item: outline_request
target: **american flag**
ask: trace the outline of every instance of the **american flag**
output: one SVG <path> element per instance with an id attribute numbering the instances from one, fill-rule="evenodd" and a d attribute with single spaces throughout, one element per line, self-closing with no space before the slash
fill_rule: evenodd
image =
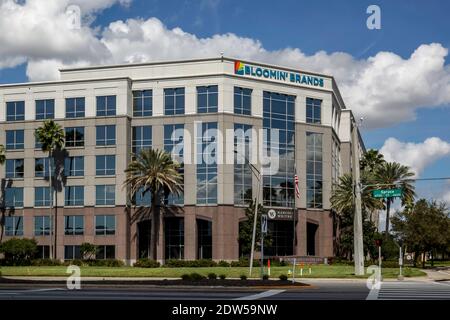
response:
<path id="1" fill-rule="evenodd" d="M 300 198 L 299 184 L 298 186 L 299 180 L 297 174 L 295 174 L 294 177 L 295 189 L 296 197 L 299 198 Z"/>

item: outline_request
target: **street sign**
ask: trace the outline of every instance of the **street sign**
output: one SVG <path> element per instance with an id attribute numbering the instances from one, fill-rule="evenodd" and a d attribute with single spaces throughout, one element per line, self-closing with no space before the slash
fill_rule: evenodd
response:
<path id="1" fill-rule="evenodd" d="M 382 198 L 401 197 L 402 195 L 402 189 L 383 189 L 381 190 L 373 190 L 372 192 L 372 196 L 375 198 Z"/>
<path id="2" fill-rule="evenodd" d="M 263 234 L 266 234 L 267 232 L 267 217 L 268 219 L 267 215 L 262 215 L 261 230 Z"/>

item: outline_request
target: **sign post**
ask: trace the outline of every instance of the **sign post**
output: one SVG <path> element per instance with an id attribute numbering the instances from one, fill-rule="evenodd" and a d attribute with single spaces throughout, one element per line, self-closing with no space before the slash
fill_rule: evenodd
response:
<path id="1" fill-rule="evenodd" d="M 402 250 L 402 246 L 400 244 L 399 249 L 399 275 L 398 280 L 403 280 L 404 278 L 402 274 L 403 258 Z"/>
<path id="2" fill-rule="evenodd" d="M 381 239 L 377 239 L 376 238 L 375 243 L 378 247 L 378 253 L 379 267 L 378 271 L 379 281 L 381 281 L 381 270 L 382 266 L 381 257 L 381 249 L 382 241 Z"/>

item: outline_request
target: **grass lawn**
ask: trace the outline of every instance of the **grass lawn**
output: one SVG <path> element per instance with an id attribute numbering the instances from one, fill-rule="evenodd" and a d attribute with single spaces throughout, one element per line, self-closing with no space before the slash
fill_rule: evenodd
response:
<path id="1" fill-rule="evenodd" d="M 217 275 L 225 274 L 229 278 L 238 278 L 244 274 L 248 276 L 248 267 L 221 267 L 199 268 L 148 268 L 126 267 L 81 267 L 81 275 L 87 277 L 158 277 L 177 278 L 184 274 L 196 272 L 206 276 L 209 273 L 213 272 Z M 43 266 L 33 267 L 0 267 L 0 273 L 5 276 L 61 276 L 67 277 L 65 266 L 53 266 L 49 267 Z M 355 278 L 353 274 L 354 270 L 353 266 L 339 265 L 313 265 L 310 274 L 308 269 L 303 269 L 303 278 Z M 271 267 L 271 278 L 277 278 L 282 274 L 287 274 L 292 267 Z M 404 268 L 403 273 L 405 277 L 423 276 L 426 274 L 415 268 Z M 398 268 L 384 268 L 381 272 L 385 278 L 396 278 L 399 272 Z M 260 267 L 254 267 L 252 276 L 257 277 L 260 275 Z M 300 277 L 300 270 L 296 267 L 296 277 Z M 362 276 L 359 278 L 367 278 L 367 276 Z"/>

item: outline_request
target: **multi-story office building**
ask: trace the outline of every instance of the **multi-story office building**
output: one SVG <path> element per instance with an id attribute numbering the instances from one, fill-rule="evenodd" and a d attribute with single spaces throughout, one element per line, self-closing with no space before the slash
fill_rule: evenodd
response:
<path id="1" fill-rule="evenodd" d="M 240 257 L 239 225 L 243 220 L 246 201 L 259 195 L 265 209 L 272 209 L 268 224 L 273 244 L 264 253 L 274 256 L 290 255 L 327 257 L 333 255 L 333 218 L 330 202 L 331 191 L 339 176 L 352 169 L 352 145 L 356 142 L 360 153 L 364 148 L 351 112 L 347 109 L 332 76 L 219 57 L 219 58 L 93 67 L 61 70 L 61 81 L 0 85 L 0 143 L 6 147 L 6 164 L 0 168 L 5 219 L 3 240 L 13 237 L 34 237 L 39 243 L 40 255 L 47 258 L 51 241 L 49 212 L 50 196 L 48 184 L 49 163 L 33 133 L 45 119 L 54 119 L 66 131 L 65 154 L 59 160 L 63 178 L 58 186 L 54 202 L 57 215 L 57 259 L 79 258 L 79 245 L 85 241 L 98 246 L 97 258 L 116 258 L 130 262 L 148 255 L 150 234 L 149 195 L 139 193 L 131 202 L 124 183 L 124 171 L 131 160 L 131 153 L 146 148 L 164 149 L 170 152 L 177 145 L 182 146 L 184 191 L 180 196 L 165 197 L 158 242 L 158 258 L 234 260 Z M 277 171 L 262 176 L 263 189 L 258 187 L 259 176 L 253 173 L 247 156 L 240 164 L 234 151 L 227 146 L 243 142 L 248 156 L 261 145 L 256 136 L 267 142 L 268 136 L 260 135 L 261 129 L 278 133 L 277 143 L 270 142 L 265 148 L 279 155 Z M 223 161 L 208 162 L 201 155 L 212 148 Z M 236 132 L 250 129 L 251 135 L 227 135 L 226 130 Z M 299 197 L 295 190 L 294 174 L 298 176 Z M 173 135 L 176 129 L 183 129 L 184 136 Z M 259 157 L 253 166 L 261 170 Z"/>

